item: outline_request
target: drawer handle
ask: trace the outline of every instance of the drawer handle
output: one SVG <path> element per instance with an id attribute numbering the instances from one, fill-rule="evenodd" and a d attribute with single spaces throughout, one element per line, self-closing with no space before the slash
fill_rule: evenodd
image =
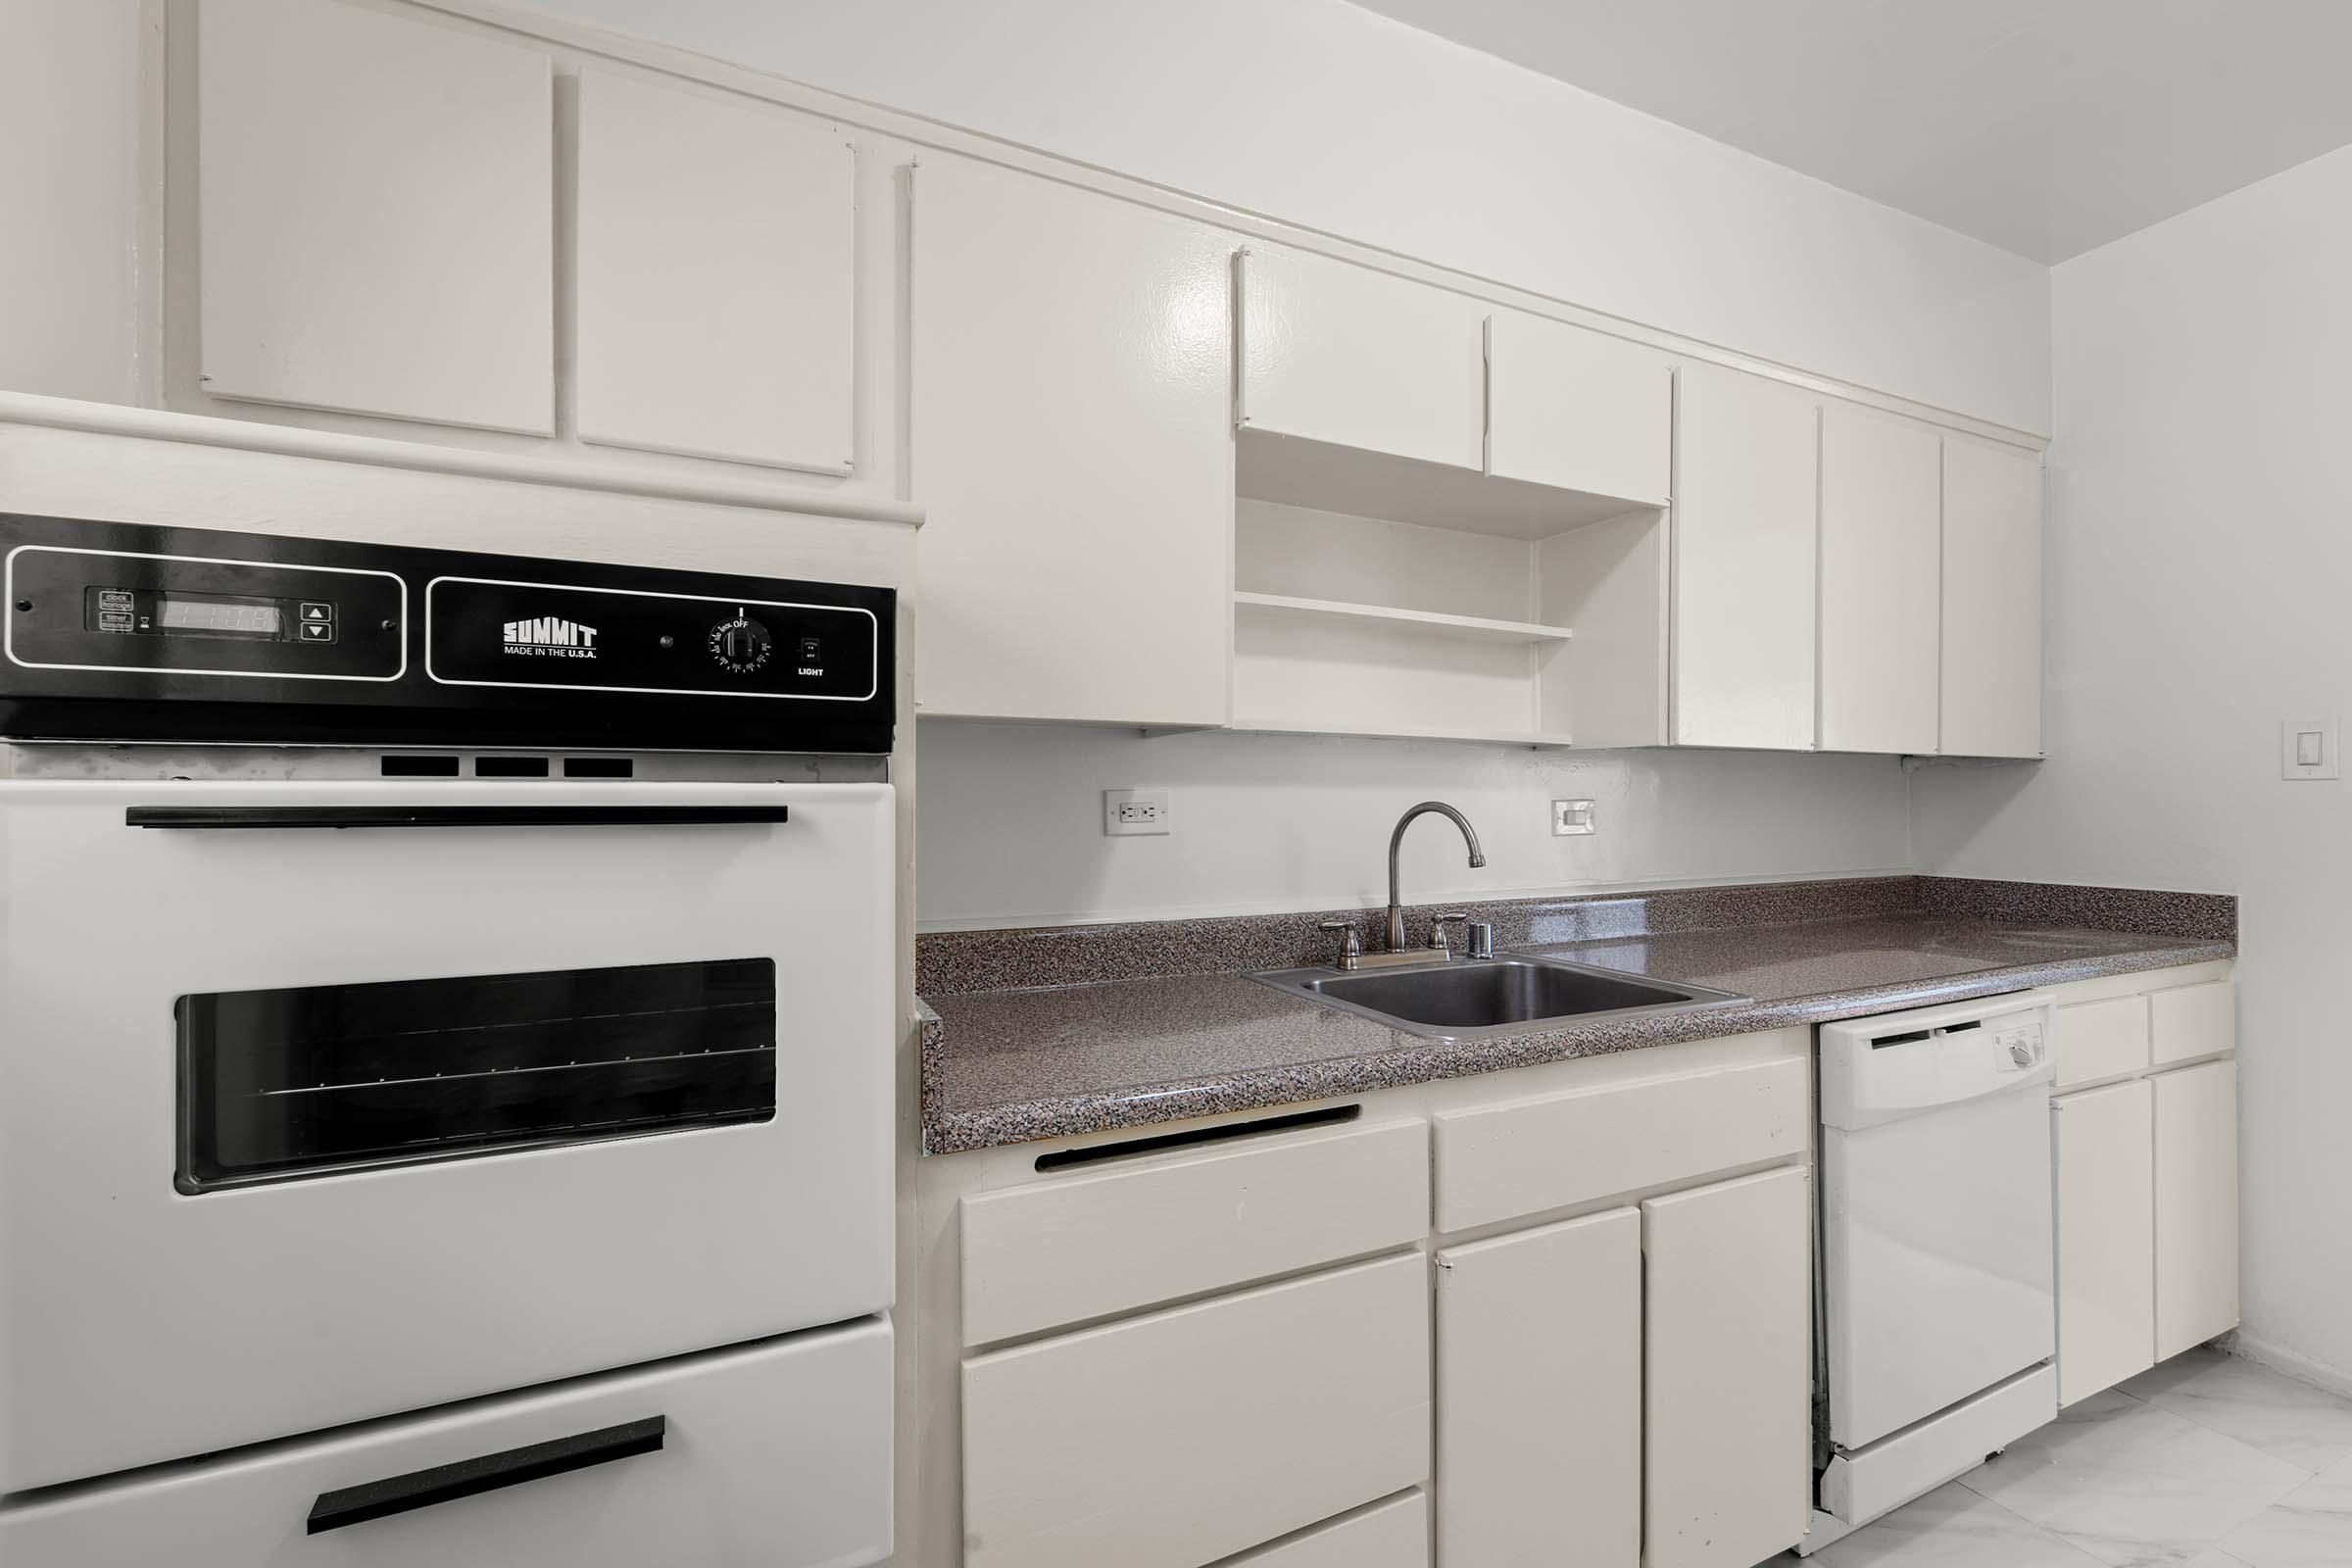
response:
<path id="1" fill-rule="evenodd" d="M 306 1532 L 313 1535 L 660 1449 L 664 1442 L 666 1416 L 657 1416 L 437 1466 L 387 1479 L 319 1494 L 308 1517 Z"/>
<path id="2" fill-rule="evenodd" d="M 124 813 L 126 826 L 147 829 L 301 829 L 563 826 L 680 826 L 785 823 L 790 818 L 788 806 L 573 806 L 526 805 L 504 806 L 159 807 L 129 807 Z"/>

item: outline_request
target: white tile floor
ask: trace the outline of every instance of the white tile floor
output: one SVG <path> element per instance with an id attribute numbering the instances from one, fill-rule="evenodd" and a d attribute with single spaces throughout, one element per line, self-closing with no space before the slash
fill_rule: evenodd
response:
<path id="1" fill-rule="evenodd" d="M 2066 1410 L 2055 1423 L 2011 1446 L 2000 1457 L 1813 1556 L 1825 1568 L 2352 1568 L 2352 1402 L 2234 1357 L 2200 1348 Z"/>

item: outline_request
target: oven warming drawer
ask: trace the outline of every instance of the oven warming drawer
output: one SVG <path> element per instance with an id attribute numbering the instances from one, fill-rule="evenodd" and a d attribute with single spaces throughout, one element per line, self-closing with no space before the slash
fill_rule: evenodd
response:
<path id="1" fill-rule="evenodd" d="M 529 781 L 192 782 L 0 782 L 0 1493 L 23 1491 L 854 1319 L 890 1306 L 895 956 L 893 796 L 888 785 Z"/>
<path id="2" fill-rule="evenodd" d="M 187 1466 L 0 1512 L 0 1561 L 49 1568 L 107 1568 L 167 1561 L 175 1568 L 723 1568 L 755 1562 L 773 1568 L 847 1568 L 885 1561 L 891 1549 L 892 1332 L 884 1320 L 504 1397 L 220 1462 Z"/>

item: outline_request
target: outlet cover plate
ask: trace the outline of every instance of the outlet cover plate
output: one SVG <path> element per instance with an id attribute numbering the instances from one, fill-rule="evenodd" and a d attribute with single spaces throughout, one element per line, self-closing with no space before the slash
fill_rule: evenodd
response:
<path id="1" fill-rule="evenodd" d="M 1552 815 L 1552 832 L 1554 836 L 1590 835 L 1595 832 L 1593 816 L 1593 802 L 1590 800 L 1555 800 L 1551 802 Z"/>
<path id="2" fill-rule="evenodd" d="M 1103 790 L 1103 831 L 1106 836 L 1166 835 L 1170 833 L 1170 793 L 1167 789 L 1129 788 Z"/>

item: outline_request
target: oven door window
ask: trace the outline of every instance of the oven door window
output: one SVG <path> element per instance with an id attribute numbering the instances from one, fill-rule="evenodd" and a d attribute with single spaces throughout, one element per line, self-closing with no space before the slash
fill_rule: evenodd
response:
<path id="1" fill-rule="evenodd" d="M 176 1000 L 180 1116 L 176 1186 L 189 1195 L 389 1165 L 771 1119 L 775 1110 L 776 971 L 773 959 L 758 958 L 189 995 Z"/>

